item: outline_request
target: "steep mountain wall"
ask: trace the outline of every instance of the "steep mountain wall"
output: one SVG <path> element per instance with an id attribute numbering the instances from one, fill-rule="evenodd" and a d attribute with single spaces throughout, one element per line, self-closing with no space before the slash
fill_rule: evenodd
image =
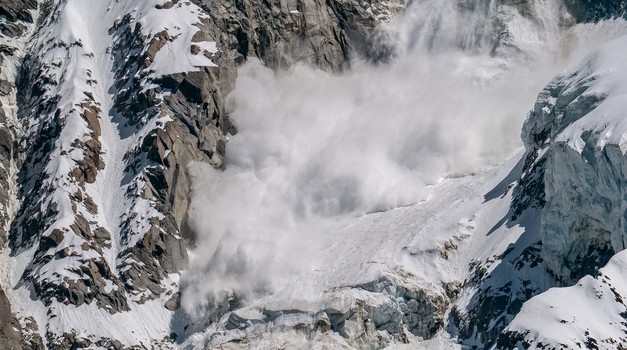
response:
<path id="1" fill-rule="evenodd" d="M 17 117 L 17 94 L 16 81 L 25 50 L 31 35 L 35 29 L 35 23 L 38 17 L 38 6 L 37 1 L 23 1 L 4 2 L 0 4 L 0 141 L 1 145 L 0 150 L 0 250 L 6 254 L 9 227 L 17 208 L 14 178 L 18 169 L 15 160 L 16 155 L 15 144 L 21 135 L 21 130 Z M 18 318 L 14 316 L 11 304 L 2 288 L 11 287 L 3 285 L 0 289 L 0 344 L 5 347 L 15 349 L 37 348 L 41 343 L 40 338 L 30 337 L 27 333 L 22 331 Z"/>
<path id="2" fill-rule="evenodd" d="M 598 1 L 590 0 L 582 0 L 578 1 L 572 0 L 566 0 L 565 2 L 572 14 L 576 17 L 578 21 L 587 22 L 594 22 L 603 19 L 621 17 L 625 16 L 627 8 L 627 2 L 620 0 L 616 1 L 610 0 L 602 0 Z"/>
<path id="3" fill-rule="evenodd" d="M 581 283 L 579 279 L 588 283 L 611 258 L 624 249 L 625 229 L 624 187 L 622 181 L 625 175 L 624 129 L 622 108 L 624 89 L 622 82 L 625 73 L 621 63 L 625 38 L 621 37 L 596 50 L 586 58 L 555 77 L 540 93 L 534 106 L 523 126 L 522 137 L 526 150 L 518 169 L 513 172 L 512 186 L 514 194 L 509 214 L 498 224 L 509 228 L 524 227 L 526 232 L 504 252 L 480 264 L 467 281 L 463 297 L 471 301 L 457 304 L 452 313 L 452 322 L 467 344 L 498 344 L 497 348 L 508 349 L 520 346 L 537 348 L 559 346 L 555 332 L 572 333 L 563 329 L 571 326 L 542 329 L 531 325 L 530 310 L 537 307 L 540 300 L 548 301 L 543 293 L 553 287 L 566 287 Z M 614 335 L 604 338 L 598 333 L 591 338 L 607 343 L 599 348 L 613 348 L 625 340 Z M 534 318 L 554 319 L 555 315 L 548 308 L 545 313 L 534 309 Z M 610 296 L 608 309 L 624 308 L 621 297 L 616 298 L 617 305 Z M 587 338 L 579 334 L 577 338 L 582 346 Z M 526 310 L 527 300 L 539 294 L 531 303 Z M 548 292 L 551 296 L 568 292 Z M 513 321 L 504 334 L 500 331 Z M 585 323 L 593 330 L 594 323 Z M 519 317 L 521 309 L 526 311 Z"/>
<path id="4" fill-rule="evenodd" d="M 534 202 L 542 208 L 538 216 L 541 247 L 534 254 L 538 262 L 562 285 L 574 287 L 556 289 L 531 300 L 499 339 L 501 348 L 510 348 L 518 342 L 539 347 L 543 344 L 557 347 L 561 342 L 569 346 L 584 345 L 607 349 L 627 346 L 624 320 L 626 308 L 623 298 L 625 292 L 622 279 L 618 277 L 624 266 L 623 252 L 627 238 L 624 179 L 627 173 L 626 138 L 624 105 L 627 89 L 624 80 L 627 73 L 622 63 L 627 54 L 625 36 L 607 44 L 558 76 L 541 93 L 522 130 L 527 150 L 524 177 L 537 176 L 540 181 L 526 188 L 525 195 L 535 196 Z M 592 322 L 578 315 L 567 318 L 565 305 L 559 305 L 561 300 L 571 300 L 582 294 L 584 289 L 589 291 L 590 298 L 577 304 L 582 313 L 597 302 L 603 304 L 602 311 L 589 313 L 619 321 L 602 321 Z M 530 313 L 537 313 L 536 317 L 554 320 L 546 325 L 546 331 L 531 324 Z M 584 329 L 585 335 L 572 333 L 568 327 Z M 540 303 L 545 303 L 544 312 L 536 309 Z"/>

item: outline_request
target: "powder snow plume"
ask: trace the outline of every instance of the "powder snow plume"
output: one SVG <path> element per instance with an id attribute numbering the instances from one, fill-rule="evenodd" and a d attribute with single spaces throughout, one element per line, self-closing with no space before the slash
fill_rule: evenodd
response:
<path id="1" fill-rule="evenodd" d="M 497 53 L 493 50 L 495 30 L 486 20 L 493 16 L 494 6 L 479 6 L 479 0 L 462 13 L 452 0 L 415 2 L 397 23 L 389 24 L 378 36 L 383 46 L 393 47 L 396 54 L 390 64 L 374 65 L 356 58 L 351 70 L 337 76 L 303 65 L 297 65 L 288 71 L 275 72 L 253 59 L 240 68 L 236 88 L 230 96 L 231 116 L 239 130 L 228 142 L 225 168 L 218 171 L 203 163 L 194 166 L 194 196 L 189 215 L 192 228 L 199 234 L 189 270 L 184 277 L 182 305 L 190 312 L 233 295 L 245 300 L 258 297 L 278 289 L 303 271 L 315 269 L 326 246 L 334 240 L 330 232 L 347 218 L 413 204 L 428 199 L 431 185 L 446 177 L 460 176 L 484 169 L 520 149 L 520 127 L 538 92 L 567 60 L 568 52 L 577 52 L 579 41 L 596 40 L 599 34 L 586 32 L 585 28 L 560 35 L 560 10 L 553 2 L 537 1 L 535 11 L 545 14 L 534 22 L 511 14 L 513 40 L 518 40 L 516 50 Z"/>

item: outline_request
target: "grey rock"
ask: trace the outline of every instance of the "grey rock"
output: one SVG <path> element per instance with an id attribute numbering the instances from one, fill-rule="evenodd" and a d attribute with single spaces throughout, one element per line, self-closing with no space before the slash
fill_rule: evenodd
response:
<path id="1" fill-rule="evenodd" d="M 180 293 L 178 292 L 174 294 L 173 294 L 171 298 L 164 304 L 165 308 L 171 311 L 173 311 L 179 308 L 180 306 Z"/>
<path id="2" fill-rule="evenodd" d="M 0 32 L 8 37 L 14 38 L 22 35 L 26 29 L 26 28 L 23 24 L 19 23 L 0 23 Z"/>
<path id="3" fill-rule="evenodd" d="M 33 10 L 37 9 L 37 0 L 14 0 L 12 1 L 5 1 L 0 4 L 0 15 L 6 17 L 10 22 L 23 21 L 28 23 L 32 23 L 33 19 L 32 15 L 29 10 Z"/>
<path id="4" fill-rule="evenodd" d="M 402 0 L 385 2 L 381 1 L 360 2 L 352 0 L 336 0 L 330 1 L 312 0 L 298 1 L 274 0 L 260 3 L 245 1 L 226 1 L 222 2 L 194 0 L 212 16 L 212 22 L 205 23 L 203 35 L 218 41 L 219 47 L 229 56 L 238 61 L 252 57 L 259 58 L 272 68 L 286 68 L 295 62 L 305 62 L 326 70 L 339 71 L 348 67 L 350 63 L 350 57 L 358 52 L 367 53 L 370 38 L 377 24 L 390 18 L 403 9 L 406 3 Z M 372 7 L 374 12 L 367 11 L 367 7 Z"/>
<path id="5" fill-rule="evenodd" d="M 571 283 L 588 274 L 592 274 L 607 262 L 615 252 L 624 249 L 620 224 L 623 220 L 622 205 L 624 189 L 620 182 L 612 179 L 622 179 L 627 173 L 627 166 L 619 146 L 608 145 L 599 150 L 595 147 L 598 136 L 588 131 L 581 136 L 586 145 L 581 154 L 562 142 L 552 141 L 568 126 L 591 111 L 604 99 L 603 95 L 584 93 L 596 79 L 592 76 L 573 81 L 572 77 L 558 76 L 540 93 L 534 109 L 530 114 L 523 128 L 523 137 L 527 150 L 527 160 L 523 176 L 539 178 L 538 182 L 519 194 L 528 198 L 541 197 L 535 200 L 539 207 L 543 207 L 541 228 L 544 245 L 541 256 L 547 268 L 556 278 L 565 283 Z M 585 213 L 573 214 L 577 212 L 576 208 L 586 208 Z"/>
<path id="6" fill-rule="evenodd" d="M 10 304 L 4 292 L 0 288 L 0 343 L 4 348 L 17 350 L 26 348 L 23 347 L 21 328 L 17 318 L 13 315 Z"/>
<path id="7" fill-rule="evenodd" d="M 595 22 L 603 19 L 621 17 L 625 16 L 627 8 L 627 2 L 623 0 L 616 1 L 612 0 L 566 0 L 565 2 L 571 12 L 579 22 Z"/>
<path id="8" fill-rule="evenodd" d="M 45 348 L 42 336 L 39 333 L 38 324 L 31 315 L 23 320 L 22 335 L 22 345 L 25 349 L 40 350 L 44 350 Z"/>
<path id="9" fill-rule="evenodd" d="M 315 311 L 305 311 L 294 309 L 261 309 L 262 317 L 248 318 L 237 308 L 241 306 L 224 306 L 222 311 L 226 311 L 215 321 L 216 314 L 208 315 L 218 326 L 218 332 L 224 336 L 208 337 L 207 347 L 217 347 L 229 349 L 244 349 L 249 344 L 262 340 L 275 339 L 282 342 L 287 338 L 291 339 L 285 346 L 295 348 L 304 346 L 314 339 L 333 348 L 381 349 L 401 343 L 408 343 L 413 336 L 430 339 L 443 329 L 446 314 L 452 301 L 446 295 L 411 284 L 410 277 L 402 273 L 398 275 L 388 275 L 368 283 L 340 288 L 332 292 L 324 293 L 318 301 L 320 309 Z M 193 333 L 196 328 L 203 329 L 207 323 L 196 325 L 189 325 L 188 332 Z"/>

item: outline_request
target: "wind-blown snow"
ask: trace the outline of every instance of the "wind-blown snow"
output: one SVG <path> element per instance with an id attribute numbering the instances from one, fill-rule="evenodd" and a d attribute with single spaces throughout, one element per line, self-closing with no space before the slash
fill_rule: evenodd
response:
<path id="1" fill-rule="evenodd" d="M 341 244 L 342 237 L 362 231 L 361 227 L 348 232 L 333 230 L 362 215 L 431 200 L 432 185 L 446 178 L 469 175 L 511 155 L 521 146 L 518 136 L 522 122 L 538 91 L 569 59 L 569 53 L 607 39 L 591 30 L 576 28 L 565 33 L 560 32 L 560 7 L 550 1 L 535 1 L 534 10 L 539 17 L 534 21 L 522 17 L 511 7 L 502 8 L 511 36 L 506 47 L 517 46 L 516 50 L 489 55 L 494 31 L 483 16 L 495 16 L 495 5 L 460 16 L 456 2 L 446 1 L 415 2 L 404 18 L 381 34 L 387 45 L 396 46 L 399 57 L 388 66 L 375 67 L 357 62 L 352 71 L 336 76 L 299 65 L 288 71 L 275 73 L 253 60 L 241 68 L 235 91 L 231 94 L 232 118 L 239 129 L 228 144 L 225 170 L 198 166 L 190 218 L 200 237 L 190 271 L 185 278 L 184 305 L 188 310 L 198 311 L 197 306 L 233 292 L 253 299 L 289 284 L 302 272 L 342 263 L 347 256 L 333 253 L 328 244 Z M 610 38 L 625 27 L 623 21 L 614 21 L 603 33 Z M 358 250 L 369 237 L 344 242 Z M 335 232 L 337 242 L 331 243 L 323 238 L 326 232 Z M 348 265 L 345 272 L 347 276 L 358 273 Z"/>
<path id="2" fill-rule="evenodd" d="M 210 264 L 214 278 L 207 288 L 222 288 L 219 280 L 234 278 L 250 291 L 283 276 L 290 270 L 309 269 L 314 261 L 310 253 L 320 249 L 318 237 L 328 218 L 351 217 L 413 204 L 427 199 L 430 192 L 428 186 L 447 176 L 459 176 L 471 173 L 490 161 L 510 154 L 519 147 L 518 130 L 524 116 L 518 112 L 531 104 L 542 80 L 527 79 L 529 72 L 521 71 L 508 73 L 507 79 L 480 86 L 486 82 L 464 77 L 465 71 L 472 63 L 459 63 L 450 55 L 443 55 L 435 62 L 417 54 L 384 70 L 362 67 L 337 78 L 301 65 L 290 72 L 276 75 L 256 62 L 241 68 L 236 90 L 232 93 L 235 105 L 232 115 L 240 131 L 228 142 L 226 170 L 201 169 L 207 176 L 196 182 L 196 203 L 202 203 L 201 207 L 192 207 L 196 212 L 194 225 L 204 233 L 196 264 Z M 509 84 L 511 78 L 522 84 L 515 87 Z M 201 263 L 204 257 L 212 260 Z"/>
<path id="3" fill-rule="evenodd" d="M 383 212 L 374 213 L 349 220 L 338 220 L 335 227 L 327 231 L 317 230 L 318 240 L 325 252 L 316 267 L 307 271 L 301 270 L 298 275 L 285 276 L 284 285 L 274 284 L 274 294 L 252 300 L 243 308 L 233 311 L 240 317 L 251 319 L 263 318 L 262 313 L 267 310 L 297 310 L 314 313 L 320 310 L 336 310 L 347 313 L 359 299 L 373 305 L 389 303 L 394 297 L 350 287 L 371 282 L 384 275 L 436 294 L 444 294 L 443 283 L 460 282 L 465 278 L 466 267 L 473 260 L 479 260 L 502 253 L 508 245 L 516 241 L 523 231 L 521 227 L 501 228 L 490 235 L 486 235 L 498 220 L 508 213 L 512 192 L 486 201 L 485 196 L 511 171 L 520 155 L 516 154 L 508 161 L 474 175 L 446 179 L 430 187 L 431 197 L 420 203 Z M 229 316 L 223 317 L 204 331 L 194 335 L 184 343 L 182 347 L 198 349 L 216 347 L 223 342 L 259 333 L 261 338 L 253 347 L 259 350 L 270 344 L 285 343 L 288 348 L 305 348 L 324 345 L 323 338 L 309 339 L 298 333 L 273 332 L 266 327 L 282 329 L 312 316 L 294 315 L 296 319 L 282 318 L 276 320 L 269 326 L 263 323 L 230 333 L 224 330 Z M 443 337 L 424 344 L 413 338 L 407 349 L 425 348 L 429 349 L 458 348 L 450 339 Z M 443 257 L 445 244 L 452 239 L 458 248 L 450 250 L 447 258 Z M 343 343 L 342 337 L 336 337 L 333 347 Z M 224 287 L 242 287 L 243 283 L 233 284 Z M 302 249 L 290 257 L 295 260 Z"/>

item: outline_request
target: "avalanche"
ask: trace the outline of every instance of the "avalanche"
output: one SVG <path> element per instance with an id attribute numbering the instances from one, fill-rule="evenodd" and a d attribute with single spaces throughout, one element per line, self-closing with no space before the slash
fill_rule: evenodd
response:
<path id="1" fill-rule="evenodd" d="M 581 348 L 625 348 L 625 192 L 627 124 L 623 114 L 627 84 L 627 22 L 586 2 L 553 0 L 287 1 L 149 0 L 22 0 L 0 5 L 0 133 L 0 183 L 0 219 L 8 245 L 0 252 L 0 309 L 10 305 L 11 318 L 0 324 L 0 348 L 7 327 L 20 334 L 23 348 L 267 349 L 272 348 L 354 349 Z M 11 13 L 20 4 L 25 12 L 17 16 Z"/>

